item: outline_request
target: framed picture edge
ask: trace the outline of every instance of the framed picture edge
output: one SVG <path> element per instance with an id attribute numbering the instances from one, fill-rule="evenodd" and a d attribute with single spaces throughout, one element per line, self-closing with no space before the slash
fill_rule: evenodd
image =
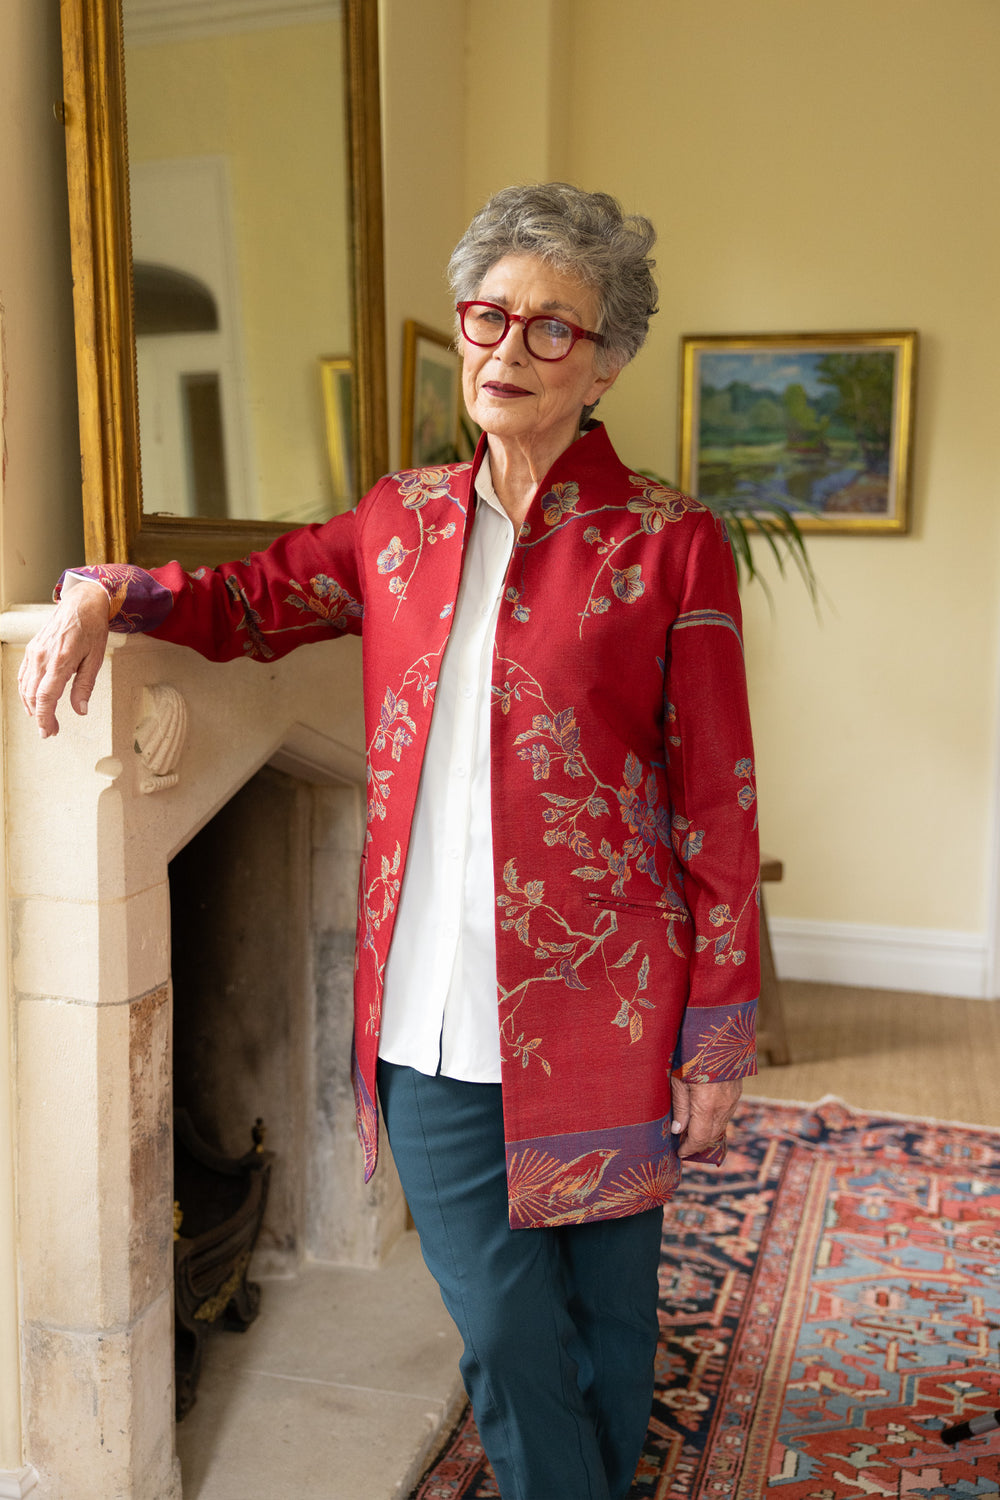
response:
<path id="1" fill-rule="evenodd" d="M 890 455 L 891 492 L 897 500 L 892 516 L 832 515 L 829 519 L 796 513 L 796 523 L 800 530 L 815 535 L 903 535 L 909 533 L 912 521 L 912 483 L 919 332 L 912 329 L 880 329 L 824 330 L 816 332 L 715 333 L 681 334 L 678 409 L 678 485 L 684 492 L 694 492 L 695 427 L 698 411 L 696 376 L 698 354 L 707 347 L 735 351 L 786 347 L 797 350 L 851 345 L 863 348 L 893 347 L 900 353 L 893 399 L 893 434 Z"/>
<path id="2" fill-rule="evenodd" d="M 336 401 L 335 381 L 337 376 L 346 376 L 350 383 L 353 399 L 354 362 L 351 355 L 319 356 L 320 376 L 329 471 L 335 499 L 339 509 L 342 501 L 346 501 L 346 509 L 356 502 L 357 496 L 353 494 L 351 442 L 353 438 L 353 427 L 349 418 L 346 428 Z"/>
<path id="3" fill-rule="evenodd" d="M 405 319 L 403 325 L 403 355 L 400 440 L 400 466 L 403 471 L 414 466 L 413 444 L 414 438 L 414 404 L 416 395 L 417 353 L 419 341 L 423 339 L 446 350 L 454 349 L 454 339 L 417 320 Z M 461 402 L 461 382 L 459 378 L 458 399 Z M 456 408 L 456 430 L 458 422 L 458 408 Z"/>

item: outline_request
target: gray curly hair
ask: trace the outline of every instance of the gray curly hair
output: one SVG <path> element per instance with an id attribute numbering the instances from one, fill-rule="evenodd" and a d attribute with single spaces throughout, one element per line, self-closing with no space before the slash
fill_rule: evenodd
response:
<path id="1" fill-rule="evenodd" d="M 656 311 L 657 289 L 651 272 L 656 262 L 648 255 L 657 235 L 650 221 L 641 215 L 626 215 L 617 201 L 606 193 L 584 191 L 564 182 L 511 186 L 496 193 L 477 213 L 451 256 L 447 275 L 456 300 L 475 300 L 489 269 L 507 254 L 534 254 L 560 271 L 577 277 L 597 293 L 599 308 L 598 331 L 606 341 L 596 349 L 596 368 L 603 377 L 632 360 L 645 340 L 650 316 Z"/>

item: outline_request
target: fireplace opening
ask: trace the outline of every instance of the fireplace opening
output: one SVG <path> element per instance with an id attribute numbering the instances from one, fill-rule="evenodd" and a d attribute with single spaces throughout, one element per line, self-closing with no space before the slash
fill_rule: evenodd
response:
<path id="1" fill-rule="evenodd" d="M 202 1141 L 227 1158 L 241 1158 L 253 1145 L 251 1133 L 257 1119 L 263 1120 L 267 1150 L 273 1153 L 268 1199 L 256 1246 L 256 1268 L 270 1274 L 292 1272 L 305 1250 L 305 1202 L 313 1024 L 310 999 L 312 789 L 303 782 L 266 766 L 238 791 L 175 857 L 169 868 L 173 1005 L 173 1106 L 186 1113 Z"/>
<path id="2" fill-rule="evenodd" d="M 405 1226 L 405 1205 L 389 1158 L 371 1185 L 364 1185 L 350 1079 L 354 934 L 357 875 L 363 831 L 363 803 L 360 788 L 314 772 L 294 776 L 269 764 L 252 777 L 175 856 L 169 867 L 173 1009 L 173 1103 L 211 1153 L 235 1161 L 254 1149 L 254 1125 L 261 1120 L 270 1167 L 266 1203 L 247 1275 L 264 1283 L 258 1316 L 268 1317 L 267 1278 L 295 1275 L 305 1262 L 375 1267 Z"/>
<path id="3" fill-rule="evenodd" d="M 261 1288 L 250 1269 L 290 1273 L 303 1256 L 311 1022 L 309 998 L 311 795 L 307 784 L 267 767 L 252 778 L 176 856 L 169 867 L 173 1025 L 175 1357 L 176 1417 L 181 1421 L 195 1403 L 206 1339 L 245 1331 L 261 1312 Z"/>

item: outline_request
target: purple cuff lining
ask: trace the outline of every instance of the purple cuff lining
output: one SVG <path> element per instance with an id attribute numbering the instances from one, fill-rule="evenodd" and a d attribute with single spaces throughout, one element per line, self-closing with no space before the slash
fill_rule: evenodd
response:
<path id="1" fill-rule="evenodd" d="M 152 630 L 165 620 L 173 606 L 173 595 L 153 575 L 131 564 L 98 564 L 70 569 L 61 575 L 53 595 L 56 602 L 60 599 L 67 573 L 89 579 L 101 585 L 108 594 L 111 606 L 109 620 L 110 629 L 118 634 L 140 633 Z"/>

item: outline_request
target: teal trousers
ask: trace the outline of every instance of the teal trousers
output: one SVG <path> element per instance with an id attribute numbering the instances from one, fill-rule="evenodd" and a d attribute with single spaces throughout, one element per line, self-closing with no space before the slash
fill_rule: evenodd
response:
<path id="1" fill-rule="evenodd" d="M 500 1085 L 463 1082 L 383 1062 L 379 1064 L 379 1095 L 391 1147 L 427 1264 L 465 1343 L 460 1365 L 483 1445 L 496 1475 L 502 1500 L 623 1500 L 628 1494 L 650 1416 L 657 1335 L 657 1284 L 662 1208 L 625 1218 L 568 1227 L 509 1229 Z"/>

